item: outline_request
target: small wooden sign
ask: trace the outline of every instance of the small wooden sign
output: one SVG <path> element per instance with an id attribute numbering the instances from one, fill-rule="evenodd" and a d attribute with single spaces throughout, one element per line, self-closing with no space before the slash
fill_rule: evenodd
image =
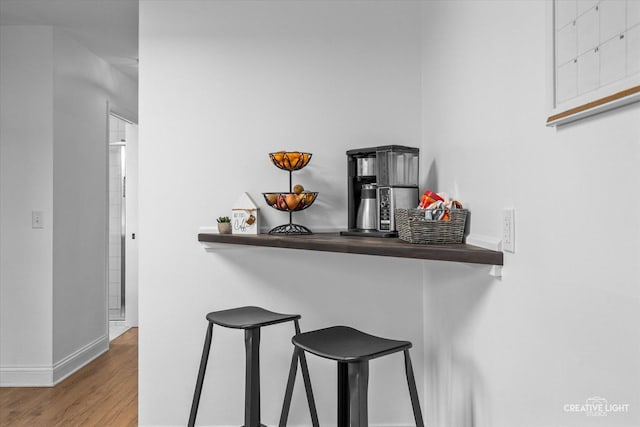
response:
<path id="1" fill-rule="evenodd" d="M 248 193 L 244 192 L 232 207 L 232 216 L 231 221 L 233 234 L 259 234 L 259 209 Z"/>

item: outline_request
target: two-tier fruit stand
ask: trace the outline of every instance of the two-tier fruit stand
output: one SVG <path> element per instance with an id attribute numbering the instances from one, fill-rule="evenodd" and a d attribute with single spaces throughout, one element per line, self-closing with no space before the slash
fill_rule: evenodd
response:
<path id="1" fill-rule="evenodd" d="M 274 153 L 269 154 L 272 163 L 278 168 L 289 172 L 289 193 L 277 192 L 262 193 L 267 204 L 273 208 L 282 211 L 289 212 L 289 223 L 278 226 L 269 231 L 269 234 L 313 234 L 306 226 L 292 223 L 292 213 L 298 211 L 304 210 L 313 204 L 319 192 L 311 192 L 299 191 L 295 192 L 292 186 L 292 173 L 305 167 L 309 162 L 312 156 L 312 153 L 279 151 Z"/>

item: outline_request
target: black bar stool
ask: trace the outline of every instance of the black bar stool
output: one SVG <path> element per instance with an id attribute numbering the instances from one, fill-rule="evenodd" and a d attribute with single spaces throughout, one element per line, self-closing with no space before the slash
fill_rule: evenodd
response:
<path id="1" fill-rule="evenodd" d="M 302 317 L 298 314 L 282 314 L 269 311 L 259 307 L 247 306 L 208 313 L 206 317 L 209 323 L 207 329 L 203 351 L 192 404 L 188 426 L 194 426 L 196 418 L 211 345 L 213 328 L 214 324 L 228 328 L 243 329 L 245 333 L 246 368 L 245 375 L 245 404 L 244 427 L 258 427 L 263 426 L 260 422 L 260 365 L 259 360 L 260 328 L 266 326 L 293 321 L 296 335 L 301 333 L 298 320 Z M 299 359 L 303 376 L 313 426 L 318 427 L 317 414 L 310 382 L 306 360 L 302 352 L 298 353 L 294 350 L 291 370 L 295 368 Z"/>
<path id="2" fill-rule="evenodd" d="M 297 354 L 302 355 L 306 351 L 321 357 L 337 361 L 338 373 L 338 427 L 368 427 L 368 409 L 367 398 L 369 367 L 369 360 L 377 358 L 401 351 L 404 351 L 405 370 L 414 417 L 417 427 L 424 427 L 409 351 L 412 346 L 412 342 L 387 339 L 370 335 L 346 326 L 336 326 L 295 335 L 292 340 L 295 347 L 294 354 L 294 361 Z M 280 427 L 286 426 L 296 372 L 291 366 L 280 423 Z"/>

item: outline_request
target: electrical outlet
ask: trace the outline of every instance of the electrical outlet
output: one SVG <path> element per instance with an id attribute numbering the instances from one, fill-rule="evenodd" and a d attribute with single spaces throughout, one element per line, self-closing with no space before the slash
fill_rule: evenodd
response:
<path id="1" fill-rule="evenodd" d="M 513 253 L 515 252 L 515 208 L 508 208 L 503 211 L 502 232 L 502 244 L 503 250 Z"/>
<path id="2" fill-rule="evenodd" d="M 41 211 L 32 211 L 32 229 L 39 229 L 44 228 L 43 219 L 43 212 Z"/>

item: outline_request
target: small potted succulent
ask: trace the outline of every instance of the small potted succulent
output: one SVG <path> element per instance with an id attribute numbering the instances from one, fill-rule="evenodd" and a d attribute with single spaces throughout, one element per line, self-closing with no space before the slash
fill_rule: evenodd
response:
<path id="1" fill-rule="evenodd" d="M 231 225 L 231 221 L 229 217 L 227 216 L 222 216 L 217 218 L 217 224 L 218 230 L 220 234 L 231 234 L 232 230 Z"/>

